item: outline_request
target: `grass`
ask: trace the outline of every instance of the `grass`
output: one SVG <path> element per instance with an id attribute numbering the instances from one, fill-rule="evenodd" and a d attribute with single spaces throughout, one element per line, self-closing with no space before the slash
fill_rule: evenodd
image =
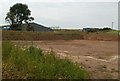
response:
<path id="1" fill-rule="evenodd" d="M 72 39 L 70 39 L 66 38 L 63 40 L 68 41 Z"/>
<path id="2" fill-rule="evenodd" d="M 76 63 L 74 63 L 66 59 L 61 59 L 55 56 L 53 51 L 49 52 L 46 54 L 44 54 L 42 50 L 34 47 L 32 46 L 24 49 L 17 46 L 15 46 L 10 42 L 5 42 L 4 40 L 2 47 L 3 45 L 2 53 L 3 51 L 3 61 L 2 65 L 3 65 L 2 69 L 3 73 L 3 79 L 87 79 L 88 77 L 88 76 L 87 72 Z"/>
<path id="3" fill-rule="evenodd" d="M 52 29 L 55 31 L 81 31 L 83 29 Z"/>
<path id="4" fill-rule="evenodd" d="M 115 30 L 111 30 L 103 33 L 112 34 L 118 34 L 120 31 Z"/>

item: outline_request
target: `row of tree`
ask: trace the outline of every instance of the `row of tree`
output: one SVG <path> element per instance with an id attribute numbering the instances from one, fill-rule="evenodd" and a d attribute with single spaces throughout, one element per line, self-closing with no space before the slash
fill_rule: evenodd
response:
<path id="1" fill-rule="evenodd" d="M 105 27 L 107 28 L 100 28 L 102 29 L 98 28 L 90 28 L 86 31 L 89 32 L 102 32 L 106 31 L 104 32 L 109 31 L 113 29 L 109 28 Z"/>

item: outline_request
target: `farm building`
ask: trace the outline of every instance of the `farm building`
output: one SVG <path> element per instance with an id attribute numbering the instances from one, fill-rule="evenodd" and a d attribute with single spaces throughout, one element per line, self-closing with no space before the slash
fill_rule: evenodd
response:
<path id="1" fill-rule="evenodd" d="M 28 24 L 23 24 L 22 29 L 20 30 L 27 31 L 34 31 L 47 32 L 52 32 L 53 30 L 49 28 L 42 25 L 40 25 L 36 23 L 30 23 Z"/>
<path id="2" fill-rule="evenodd" d="M 0 29 L 6 30 L 10 30 L 10 25 L 3 25 L 5 26 L 0 26 Z"/>
<path id="3" fill-rule="evenodd" d="M 18 27 L 17 30 L 26 31 L 34 31 L 47 32 L 52 32 L 53 30 L 49 28 L 42 25 L 40 25 L 36 23 L 31 23 L 27 24 L 23 24 L 22 27 Z M 3 30 L 4 28 L 6 31 L 6 26 L 1 26 Z M 7 27 L 8 29 L 8 26 Z M 10 28 L 9 27 L 9 29 L 10 29 Z"/>

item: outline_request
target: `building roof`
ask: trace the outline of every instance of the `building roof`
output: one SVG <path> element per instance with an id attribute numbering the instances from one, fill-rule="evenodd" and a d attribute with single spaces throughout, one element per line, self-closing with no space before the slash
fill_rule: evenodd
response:
<path id="1" fill-rule="evenodd" d="M 35 23 L 29 23 L 29 26 L 28 24 L 24 24 L 23 27 L 24 25 L 23 30 L 27 30 L 27 28 L 33 28 L 30 30 L 37 31 L 54 31 L 48 27 Z"/>
<path id="2" fill-rule="evenodd" d="M 20 28 L 18 26 L 18 31 L 20 29 L 20 30 L 24 30 L 27 31 L 25 30 L 36 31 L 54 31 L 50 28 L 36 23 L 31 23 L 27 24 L 23 24 L 21 29 L 21 26 Z M 3 25 L 5 26 L 0 26 L 1 28 L 4 27 L 10 27 L 10 25 Z"/>

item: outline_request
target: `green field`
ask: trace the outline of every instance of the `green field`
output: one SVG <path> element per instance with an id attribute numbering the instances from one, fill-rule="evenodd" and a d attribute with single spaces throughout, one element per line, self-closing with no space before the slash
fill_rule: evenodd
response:
<path id="1" fill-rule="evenodd" d="M 118 34 L 120 31 L 114 30 L 112 30 L 105 33 L 109 34 Z"/>

